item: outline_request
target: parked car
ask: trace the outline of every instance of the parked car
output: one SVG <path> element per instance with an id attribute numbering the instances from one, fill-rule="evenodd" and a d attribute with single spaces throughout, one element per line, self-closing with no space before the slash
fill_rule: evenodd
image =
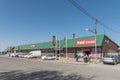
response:
<path id="1" fill-rule="evenodd" d="M 50 55 L 45 55 L 47 56 L 42 56 L 41 59 L 44 60 L 56 60 L 58 58 L 56 56 Z"/>
<path id="2" fill-rule="evenodd" d="M 15 57 L 16 56 L 15 53 L 10 53 L 10 57 Z"/>
<path id="3" fill-rule="evenodd" d="M 18 53 L 10 53 L 10 57 L 18 57 Z"/>
<path id="4" fill-rule="evenodd" d="M 19 54 L 18 52 L 18 57 L 20 58 L 24 58 L 25 54 L 25 53 L 20 52 Z"/>
<path id="5" fill-rule="evenodd" d="M 108 55 L 104 57 L 103 62 L 104 64 L 109 63 L 116 65 L 116 64 L 120 63 L 120 56 L 116 55 Z"/>

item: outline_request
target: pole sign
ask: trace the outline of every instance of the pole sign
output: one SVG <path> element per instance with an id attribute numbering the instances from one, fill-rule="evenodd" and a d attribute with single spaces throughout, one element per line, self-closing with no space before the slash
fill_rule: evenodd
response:
<path id="1" fill-rule="evenodd" d="M 95 39 L 90 39 L 86 40 L 77 40 L 76 42 L 76 46 L 80 46 L 87 45 L 92 45 L 96 44 L 96 43 Z"/>
<path id="2" fill-rule="evenodd" d="M 56 46 L 56 36 L 53 36 L 53 46 Z"/>

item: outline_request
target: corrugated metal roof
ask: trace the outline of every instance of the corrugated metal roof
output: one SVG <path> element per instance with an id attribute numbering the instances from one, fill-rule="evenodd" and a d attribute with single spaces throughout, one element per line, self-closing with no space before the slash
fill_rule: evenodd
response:
<path id="1" fill-rule="evenodd" d="M 45 48 L 47 49 L 47 48 L 56 48 L 52 45 L 52 41 L 49 42 L 37 43 L 35 44 L 22 45 L 20 46 L 20 50 L 34 50 L 34 49 L 45 49 Z M 88 39 L 92 39 L 95 38 L 95 36 L 86 36 L 86 37 L 81 37 L 81 38 L 67 39 L 67 47 L 76 47 L 76 42 L 77 40 L 88 40 Z M 102 46 L 103 44 L 104 37 L 105 35 L 104 34 L 101 34 L 101 35 L 97 35 L 97 46 Z M 64 46 L 64 40 L 60 40 L 60 45 L 62 49 L 63 47 L 66 47 Z M 14 48 L 14 50 L 18 50 L 18 46 Z M 91 46 L 91 45 L 87 45 L 87 46 Z M 79 47 L 83 47 L 83 46 L 79 46 Z M 84 47 L 85 47 L 85 46 Z"/>

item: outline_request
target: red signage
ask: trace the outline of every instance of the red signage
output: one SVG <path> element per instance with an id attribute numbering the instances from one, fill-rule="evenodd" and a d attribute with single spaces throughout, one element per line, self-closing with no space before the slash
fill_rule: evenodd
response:
<path id="1" fill-rule="evenodd" d="M 76 46 L 87 45 L 92 45 L 96 43 L 95 39 L 91 39 L 87 40 L 77 40 L 76 42 Z"/>

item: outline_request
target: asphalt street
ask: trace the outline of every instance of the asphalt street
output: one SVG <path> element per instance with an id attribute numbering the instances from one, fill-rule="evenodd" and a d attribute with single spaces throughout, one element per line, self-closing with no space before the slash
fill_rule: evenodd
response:
<path id="1" fill-rule="evenodd" d="M 120 80 L 120 64 L 116 65 L 105 65 L 101 63 L 97 64 L 93 63 L 89 64 L 78 64 L 70 63 L 55 61 L 42 61 L 39 59 L 31 59 L 17 58 L 5 57 L 1 56 L 0 59 L 0 80 Z"/>

